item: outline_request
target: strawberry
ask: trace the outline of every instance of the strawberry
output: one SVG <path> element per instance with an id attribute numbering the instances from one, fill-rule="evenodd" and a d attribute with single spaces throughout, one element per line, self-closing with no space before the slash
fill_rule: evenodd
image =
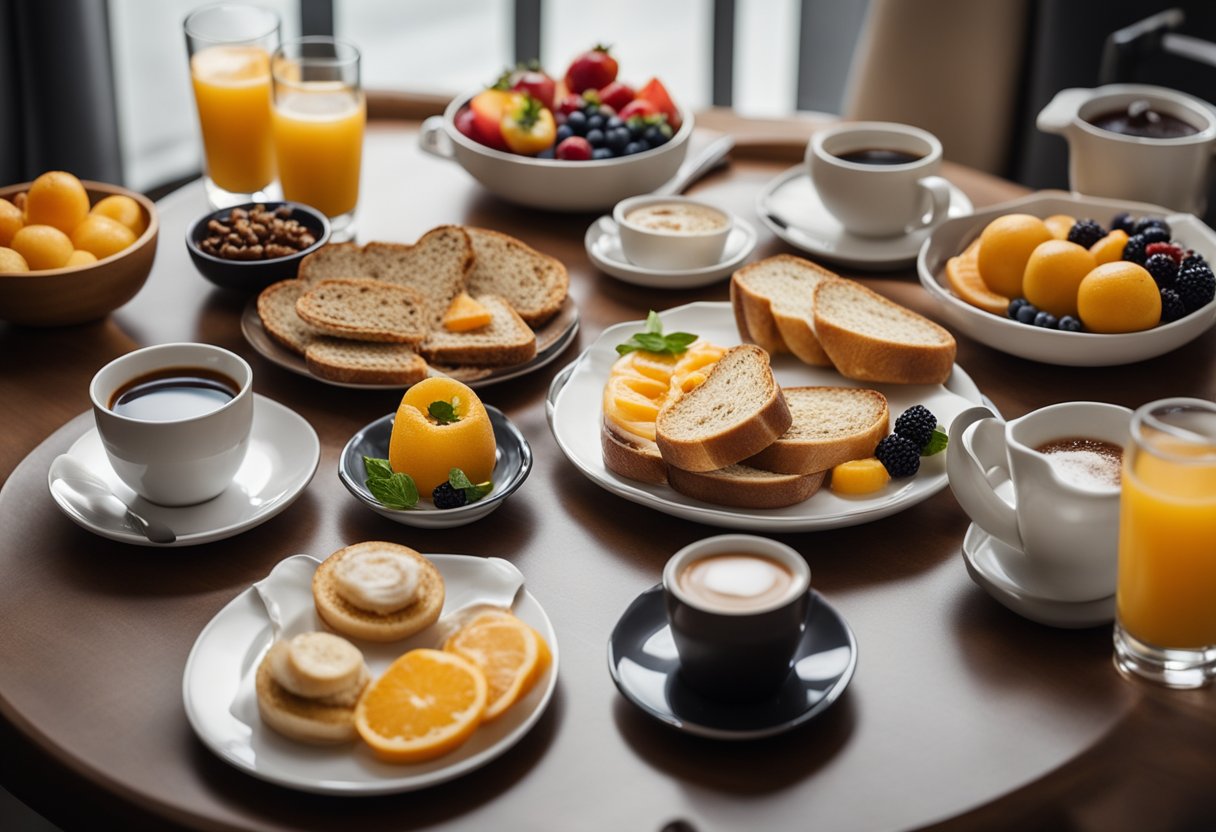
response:
<path id="1" fill-rule="evenodd" d="M 610 55 L 608 46 L 598 45 L 592 49 L 576 57 L 569 66 L 565 78 L 566 86 L 571 93 L 580 93 L 588 89 L 598 90 L 608 86 L 616 79 L 618 71 L 618 62 Z"/>
<path id="2" fill-rule="evenodd" d="M 643 117 L 658 114 L 659 110 L 651 101 L 640 98 L 636 98 L 620 110 L 618 114 L 622 121 L 627 121 L 631 118 L 637 116 Z"/>
<path id="3" fill-rule="evenodd" d="M 635 91 L 629 86 L 618 81 L 614 82 L 599 90 L 598 96 L 602 105 L 607 105 L 618 111 L 637 97 Z"/>
<path id="4" fill-rule="evenodd" d="M 1183 250 L 1179 246 L 1172 243 L 1162 242 L 1149 243 L 1145 250 L 1146 258 L 1154 254 L 1161 253 L 1167 254 L 1174 260 L 1176 265 L 1181 265 L 1183 257 Z"/>
<path id="5" fill-rule="evenodd" d="M 663 84 L 656 78 L 651 78 L 644 86 L 637 91 L 637 99 L 648 101 L 655 106 L 657 112 L 665 114 L 670 125 L 673 129 L 678 130 L 681 124 L 680 114 L 673 101 Z"/>
<path id="6" fill-rule="evenodd" d="M 509 69 L 503 72 L 494 88 L 512 90 L 526 93 L 539 100 L 543 106 L 551 110 L 555 108 L 556 88 L 556 81 L 544 72 L 537 60 L 524 64 L 519 64 L 513 70 Z"/>

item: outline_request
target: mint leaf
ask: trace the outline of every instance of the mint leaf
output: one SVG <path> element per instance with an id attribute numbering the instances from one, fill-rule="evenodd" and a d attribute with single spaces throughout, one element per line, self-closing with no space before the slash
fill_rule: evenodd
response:
<path id="1" fill-rule="evenodd" d="M 934 455 L 946 449 L 948 442 L 948 435 L 941 430 L 935 429 L 929 441 L 921 453 L 922 458 Z"/>
<path id="2" fill-rule="evenodd" d="M 460 468 L 451 468 L 449 474 L 449 483 L 454 489 L 463 490 L 469 502 L 474 502 L 486 496 L 492 489 L 492 482 L 488 481 L 480 484 L 474 484 Z"/>
<path id="3" fill-rule="evenodd" d="M 625 355 L 634 351 L 644 351 L 658 354 L 681 355 L 699 337 L 691 333 L 677 332 L 666 335 L 662 334 L 662 323 L 657 313 L 652 310 L 648 313 L 644 332 L 633 334 L 629 340 L 614 347 L 619 355 Z"/>
<path id="4" fill-rule="evenodd" d="M 428 407 L 428 413 L 434 420 L 440 424 L 450 424 L 460 421 L 460 417 L 456 413 L 454 406 L 451 402 L 439 400 L 431 403 Z"/>
<path id="5" fill-rule="evenodd" d="M 411 509 L 415 507 L 419 498 L 418 491 L 415 483 L 409 475 L 398 472 L 389 477 L 370 477 L 366 482 L 367 487 L 377 501 L 387 508 L 398 509 Z"/>
<path id="6" fill-rule="evenodd" d="M 651 334 L 662 335 L 662 324 L 658 313 L 653 310 L 649 310 L 647 318 L 645 332 Z"/>
<path id="7" fill-rule="evenodd" d="M 391 477 L 394 473 L 388 460 L 363 456 L 366 475 L 370 478 L 374 478 L 378 479 Z"/>

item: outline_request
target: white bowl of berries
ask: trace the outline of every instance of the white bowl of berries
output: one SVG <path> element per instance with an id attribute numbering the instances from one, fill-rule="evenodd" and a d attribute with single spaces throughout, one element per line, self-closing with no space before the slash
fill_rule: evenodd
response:
<path id="1" fill-rule="evenodd" d="M 975 340 L 1005 352 L 1044 363 L 1069 366 L 1115 366 L 1145 360 L 1170 352 L 1202 334 L 1216 322 L 1216 278 L 1210 264 L 1216 263 L 1216 232 L 1196 217 L 1152 205 L 1058 191 L 1043 191 L 947 221 L 936 227 L 919 250 L 918 276 L 950 325 Z"/>
<path id="2" fill-rule="evenodd" d="M 628 197 L 651 192 L 676 175 L 685 157 L 693 125 L 693 115 L 675 104 L 657 77 L 636 88 L 617 79 L 617 63 L 606 48 L 598 47 L 576 57 L 560 82 L 533 64 L 506 71 L 493 86 L 454 98 L 443 114 L 425 120 L 419 135 L 420 148 L 431 155 L 455 161 L 490 191 L 509 201 L 531 207 L 570 212 L 603 210 Z"/>

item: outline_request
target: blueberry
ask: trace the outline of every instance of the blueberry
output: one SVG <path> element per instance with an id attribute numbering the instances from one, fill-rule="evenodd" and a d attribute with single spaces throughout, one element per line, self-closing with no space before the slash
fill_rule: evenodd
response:
<path id="1" fill-rule="evenodd" d="M 617 116 L 611 116 L 605 123 L 605 129 L 610 130 L 622 127 L 626 123 Z"/>
<path id="2" fill-rule="evenodd" d="M 588 119 L 581 111 L 574 111 L 569 114 L 565 126 L 569 127 L 574 135 L 582 135 L 586 132 Z"/>
<path id="3" fill-rule="evenodd" d="M 586 134 L 586 138 L 593 148 L 598 148 L 605 145 L 605 135 L 602 129 L 596 128 L 589 128 Z"/>
<path id="4" fill-rule="evenodd" d="M 624 149 L 624 155 L 633 155 L 649 149 L 643 142 L 635 141 L 630 141 Z"/>
<path id="5" fill-rule="evenodd" d="M 633 118 L 628 123 L 628 129 L 630 130 L 631 138 L 636 139 L 640 138 L 645 133 L 647 126 L 641 118 Z"/>
<path id="6" fill-rule="evenodd" d="M 1058 327 L 1061 331 L 1074 332 L 1078 332 L 1082 331 L 1082 323 L 1076 318 L 1069 315 L 1065 315 L 1058 320 Z"/>
<path id="7" fill-rule="evenodd" d="M 629 130 L 622 126 L 607 130 L 606 137 L 606 146 L 618 153 L 622 152 L 628 144 L 630 140 Z"/>
<path id="8" fill-rule="evenodd" d="M 545 159 L 555 159 L 555 149 L 556 145 L 553 145 L 537 153 L 536 158 Z"/>
<path id="9" fill-rule="evenodd" d="M 600 160 L 613 158 L 615 154 L 614 154 L 613 150 L 607 147 L 595 147 L 592 152 L 592 160 Z"/>
<path id="10" fill-rule="evenodd" d="M 1017 310 L 1016 317 L 1019 322 L 1026 324 L 1032 324 L 1040 310 L 1028 302 Z"/>
<path id="11" fill-rule="evenodd" d="M 594 115 L 590 115 L 587 119 L 587 126 L 588 130 L 598 129 L 601 130 L 604 128 L 606 120 L 603 116 L 598 113 Z"/>
<path id="12" fill-rule="evenodd" d="M 1047 311 L 1038 311 L 1033 320 L 1033 325 L 1040 328 L 1056 329 L 1058 322 L 1056 317 Z"/>
<path id="13" fill-rule="evenodd" d="M 568 138 L 574 134 L 573 130 L 568 124 L 564 124 L 556 129 L 556 143 L 560 144 L 564 139 Z"/>
<path id="14" fill-rule="evenodd" d="M 1006 315 L 1010 318 L 1016 319 L 1019 311 L 1022 307 L 1027 305 L 1030 302 L 1024 298 L 1015 298 L 1009 302 Z"/>

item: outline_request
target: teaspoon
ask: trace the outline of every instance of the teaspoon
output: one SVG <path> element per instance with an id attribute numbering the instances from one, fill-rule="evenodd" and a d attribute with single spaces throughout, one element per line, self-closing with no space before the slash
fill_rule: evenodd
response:
<path id="1" fill-rule="evenodd" d="M 116 511 L 132 527 L 153 543 L 168 544 L 175 542 L 177 538 L 176 534 L 164 524 L 140 515 L 113 493 L 109 485 L 86 468 L 76 459 L 63 453 L 53 461 L 49 473 L 51 488 L 75 506 L 85 517 L 112 516 Z"/>

